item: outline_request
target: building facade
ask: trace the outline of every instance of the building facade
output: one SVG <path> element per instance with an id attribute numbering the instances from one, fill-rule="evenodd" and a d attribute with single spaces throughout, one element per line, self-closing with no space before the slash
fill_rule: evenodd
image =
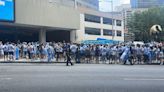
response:
<path id="1" fill-rule="evenodd" d="M 0 31 L 3 31 L 0 35 L 0 40 L 2 40 L 7 37 L 7 41 L 11 41 L 13 39 L 24 41 L 35 41 L 31 38 L 36 38 L 35 42 L 36 41 L 40 40 L 39 41 L 42 43 L 49 41 L 62 42 L 62 41 L 73 42 L 81 42 L 87 40 L 91 40 L 104 39 L 111 40 L 124 41 L 123 22 L 121 17 L 114 17 L 112 18 L 111 14 L 105 13 L 100 12 L 95 9 L 81 6 L 79 6 L 76 8 L 73 6 L 71 6 L 75 4 L 73 2 L 62 3 L 63 0 L 56 1 L 50 0 L 15 0 L 15 21 L 11 22 L 6 22 L 0 21 Z M 14 38 L 8 39 L 9 37 L 9 32 Z M 37 36 L 33 34 L 38 34 L 39 39 L 37 40 Z M 1 34 L 3 37 L 5 33 L 6 36 L 1 38 Z M 24 36 L 22 33 L 24 30 Z M 29 36 L 26 35 L 29 34 Z"/>
<path id="2" fill-rule="evenodd" d="M 105 13 L 97 11 L 91 10 L 84 8 L 79 8 L 80 14 L 80 30 L 78 30 L 76 31 L 77 35 L 77 42 L 81 41 L 90 40 L 104 39 L 109 40 L 113 40 L 123 42 L 124 40 L 124 31 L 122 17 L 114 16 L 112 19 L 112 15 L 108 13 Z"/>
<path id="3" fill-rule="evenodd" d="M 12 32 L 13 37 L 14 37 L 14 33 L 16 37 L 14 39 L 25 41 L 29 41 L 29 39 L 33 37 L 34 37 L 35 32 L 37 34 L 39 39 L 35 38 L 36 40 L 34 41 L 38 41 L 38 40 L 42 43 L 46 42 L 47 41 L 61 41 L 65 40 L 69 41 L 73 40 L 73 31 L 75 31 L 79 29 L 80 27 L 80 22 L 79 17 L 80 19 L 80 14 L 78 11 L 71 7 L 66 7 L 68 6 L 64 5 L 47 0 L 15 0 L 15 21 L 13 22 L 6 22 L 0 21 L 0 28 L 6 36 L 6 39 L 10 38 L 8 37 L 10 31 L 10 33 Z M 67 34 L 68 36 L 67 38 L 63 39 L 59 38 L 57 34 L 62 35 Z M 30 35 L 27 38 L 26 36 L 22 37 L 20 33 L 22 32 L 24 31 L 25 35 L 28 34 Z M 19 35 L 16 34 L 18 31 Z M 8 41 L 12 40 L 11 38 L 10 40 L 6 40 Z M 56 40 L 56 39 L 60 39 L 61 40 Z M 4 40 L 2 39 L 4 38 L 0 39 L 0 40 Z M 30 40 L 31 41 L 33 41 L 33 39 Z M 48 33 L 49 35 L 46 34 Z M 53 34 L 55 35 L 50 35 Z"/>
<path id="4" fill-rule="evenodd" d="M 159 6 L 163 6 L 164 4 L 164 0 L 132 0 L 130 1 L 132 8 L 149 8 Z"/>

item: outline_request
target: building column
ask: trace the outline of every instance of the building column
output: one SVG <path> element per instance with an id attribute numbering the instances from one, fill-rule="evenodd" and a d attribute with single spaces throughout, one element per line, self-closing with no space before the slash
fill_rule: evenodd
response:
<path id="1" fill-rule="evenodd" d="M 101 24 L 103 24 L 103 17 L 100 18 L 101 22 L 100 20 Z"/>
<path id="2" fill-rule="evenodd" d="M 39 43 L 46 43 L 46 30 L 45 29 L 41 29 L 39 32 Z"/>
<path id="3" fill-rule="evenodd" d="M 104 35 L 103 33 L 104 33 L 103 30 L 103 29 L 100 30 L 101 36 L 105 36 Z"/>
<path id="4" fill-rule="evenodd" d="M 76 40 L 76 31 L 74 30 L 72 31 L 70 31 L 70 40 L 71 42 L 75 42 Z"/>

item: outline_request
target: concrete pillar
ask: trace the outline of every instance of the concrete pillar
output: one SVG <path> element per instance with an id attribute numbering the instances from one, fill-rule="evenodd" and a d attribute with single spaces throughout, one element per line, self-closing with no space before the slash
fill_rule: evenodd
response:
<path id="1" fill-rule="evenodd" d="M 46 43 L 46 30 L 45 29 L 41 29 L 39 32 L 39 42 L 42 43 Z"/>
<path id="2" fill-rule="evenodd" d="M 103 29 L 100 30 L 101 36 L 105 36 L 103 34 Z"/>
<path id="3" fill-rule="evenodd" d="M 101 17 L 100 20 L 101 20 L 101 24 L 103 24 L 103 17 Z"/>
<path id="4" fill-rule="evenodd" d="M 76 40 L 76 31 L 74 30 L 70 32 L 70 40 L 71 42 L 75 42 Z"/>

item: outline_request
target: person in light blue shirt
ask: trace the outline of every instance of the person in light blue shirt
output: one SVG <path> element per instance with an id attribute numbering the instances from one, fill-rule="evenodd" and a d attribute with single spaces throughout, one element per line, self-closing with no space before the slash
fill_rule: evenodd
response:
<path id="1" fill-rule="evenodd" d="M 144 52 L 143 57 L 144 55 L 144 61 L 145 63 L 149 63 L 150 51 L 149 46 L 147 44 L 144 48 Z"/>
<path id="2" fill-rule="evenodd" d="M 51 46 L 47 46 L 47 50 L 48 62 L 51 62 L 52 58 L 52 51 Z"/>
<path id="3" fill-rule="evenodd" d="M 129 49 L 130 48 L 126 47 L 123 53 L 120 58 L 124 63 L 128 58 L 128 55 Z"/>
<path id="4" fill-rule="evenodd" d="M 19 60 L 19 47 L 17 45 L 15 48 L 15 59 L 18 60 Z"/>

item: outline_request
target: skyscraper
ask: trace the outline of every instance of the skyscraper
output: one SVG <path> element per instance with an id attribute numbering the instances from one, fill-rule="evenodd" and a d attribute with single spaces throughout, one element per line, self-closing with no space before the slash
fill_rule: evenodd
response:
<path id="1" fill-rule="evenodd" d="M 130 4 L 131 2 L 131 7 L 134 8 L 149 8 L 159 6 L 163 6 L 164 4 L 164 0 L 131 0 Z"/>

